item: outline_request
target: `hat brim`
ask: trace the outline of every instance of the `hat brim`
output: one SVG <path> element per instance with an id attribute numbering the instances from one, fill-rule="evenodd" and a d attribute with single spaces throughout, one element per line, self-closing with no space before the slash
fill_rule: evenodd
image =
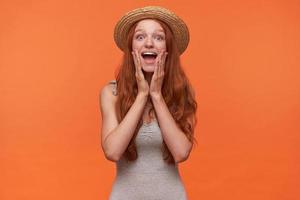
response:
<path id="1" fill-rule="evenodd" d="M 171 11 L 162 7 L 156 6 L 145 6 L 147 7 L 139 8 L 135 9 L 125 14 L 117 23 L 114 30 L 114 38 L 115 42 L 119 48 L 123 51 L 126 47 L 127 36 L 131 26 L 138 21 L 149 18 L 161 20 L 167 24 L 173 33 L 178 49 L 179 53 L 182 54 L 186 49 L 188 45 L 189 41 L 189 31 L 187 26 L 183 20 L 176 15 Z"/>

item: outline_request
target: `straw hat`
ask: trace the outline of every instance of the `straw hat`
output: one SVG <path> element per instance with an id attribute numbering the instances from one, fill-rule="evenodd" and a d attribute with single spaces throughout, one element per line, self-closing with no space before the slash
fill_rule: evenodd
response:
<path id="1" fill-rule="evenodd" d="M 143 19 L 152 18 L 160 20 L 166 23 L 170 28 L 175 38 L 180 54 L 184 52 L 188 45 L 189 41 L 189 31 L 187 26 L 183 20 L 181 19 L 171 11 L 165 8 L 157 6 L 145 6 L 147 7 L 138 8 L 130 11 L 125 14 L 117 23 L 114 30 L 114 38 L 115 42 L 119 48 L 123 51 L 127 45 L 126 42 L 127 35 L 131 26 L 136 22 Z"/>

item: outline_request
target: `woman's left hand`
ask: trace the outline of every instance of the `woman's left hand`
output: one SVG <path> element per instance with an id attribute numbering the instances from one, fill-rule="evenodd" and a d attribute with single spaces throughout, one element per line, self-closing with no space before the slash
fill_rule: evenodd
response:
<path id="1" fill-rule="evenodd" d="M 149 92 L 151 97 L 157 98 L 161 97 L 161 90 L 163 82 L 164 76 L 164 71 L 166 58 L 168 53 L 166 51 L 162 51 L 158 56 L 156 64 L 154 71 L 154 73 L 151 80 Z"/>

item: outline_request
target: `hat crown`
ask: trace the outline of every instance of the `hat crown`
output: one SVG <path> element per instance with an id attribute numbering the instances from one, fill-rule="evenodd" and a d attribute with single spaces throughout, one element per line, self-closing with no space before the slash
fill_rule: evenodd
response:
<path id="1" fill-rule="evenodd" d="M 161 20 L 167 24 L 173 33 L 178 49 L 181 55 L 185 51 L 188 45 L 189 41 L 189 31 L 187 26 L 184 21 L 180 18 L 173 12 L 163 7 L 157 6 L 145 6 L 147 7 L 137 8 L 132 10 L 126 13 L 117 23 L 114 30 L 114 38 L 115 42 L 119 48 L 123 51 L 126 47 L 126 39 L 131 26 L 138 21 L 149 18 Z"/>

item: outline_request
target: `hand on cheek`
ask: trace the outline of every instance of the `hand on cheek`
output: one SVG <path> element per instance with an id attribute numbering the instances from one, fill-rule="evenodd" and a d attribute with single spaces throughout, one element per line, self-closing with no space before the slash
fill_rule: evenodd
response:
<path id="1" fill-rule="evenodd" d="M 164 77 L 164 73 L 165 63 L 167 55 L 167 52 L 163 51 L 158 55 L 155 67 L 150 86 L 150 94 L 152 97 L 159 98 L 161 95 L 161 90 Z"/>

